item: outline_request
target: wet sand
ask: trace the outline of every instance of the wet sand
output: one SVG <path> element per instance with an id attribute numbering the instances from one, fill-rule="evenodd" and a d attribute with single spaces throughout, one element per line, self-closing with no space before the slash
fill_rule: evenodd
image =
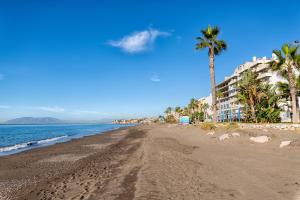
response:
<path id="1" fill-rule="evenodd" d="M 91 136 L 47 147 L 35 149 L 10 156 L 0 157 L 0 199 L 95 199 L 195 199 L 214 200 L 218 199 L 267 200 L 295 200 L 300 199 L 300 133 L 296 131 L 255 130 L 239 129 L 233 130 L 217 129 L 214 135 L 207 135 L 207 131 L 193 126 L 159 125 L 151 125 L 147 126 L 141 126 L 112 131 L 104 134 Z M 268 143 L 262 144 L 251 142 L 248 138 L 260 135 L 266 135 L 272 139 Z M 223 141 L 219 141 L 220 134 L 238 132 L 241 137 L 231 137 Z M 279 143 L 284 140 L 293 140 L 292 145 L 279 149 Z"/>

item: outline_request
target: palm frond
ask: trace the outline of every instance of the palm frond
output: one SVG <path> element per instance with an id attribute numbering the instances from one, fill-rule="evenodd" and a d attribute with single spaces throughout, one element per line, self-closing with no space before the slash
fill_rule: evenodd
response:
<path id="1" fill-rule="evenodd" d="M 284 44 L 281 49 L 284 54 L 287 55 L 289 54 L 289 45 L 288 44 Z"/>
<path id="2" fill-rule="evenodd" d="M 218 27 L 216 26 L 215 26 L 211 28 L 211 31 L 212 35 L 217 36 L 218 35 L 220 31 Z"/>
<path id="3" fill-rule="evenodd" d="M 215 55 L 219 55 L 222 51 L 227 49 L 227 45 L 225 41 L 221 40 L 215 40 L 214 51 Z"/>
<path id="4" fill-rule="evenodd" d="M 206 42 L 201 42 L 196 44 L 196 50 L 203 49 L 211 46 L 210 45 L 209 43 L 205 41 Z"/>

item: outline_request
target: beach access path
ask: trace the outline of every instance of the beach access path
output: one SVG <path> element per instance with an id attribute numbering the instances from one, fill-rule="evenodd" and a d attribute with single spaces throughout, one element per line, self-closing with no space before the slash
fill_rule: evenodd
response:
<path id="1" fill-rule="evenodd" d="M 144 125 L 111 131 L 104 134 L 94 135 L 47 147 L 39 148 L 13 155 L 0 157 L 0 199 L 25 199 L 29 200 L 34 199 L 121 199 L 200 199 L 209 200 L 228 199 L 255 200 L 259 199 L 268 200 L 295 200 L 300 199 L 300 132 L 262 129 L 232 129 L 219 128 L 212 132 L 193 126 L 166 125 Z M 266 136 L 270 139 L 265 143 L 255 143 L 248 138 L 257 136 Z M 292 141 L 290 145 L 280 148 L 281 141 Z"/>

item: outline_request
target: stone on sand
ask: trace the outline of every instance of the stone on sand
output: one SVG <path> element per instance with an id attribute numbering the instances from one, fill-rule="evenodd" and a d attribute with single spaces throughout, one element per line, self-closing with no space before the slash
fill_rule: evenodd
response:
<path id="1" fill-rule="evenodd" d="M 236 132 L 230 134 L 234 137 L 240 137 L 240 134 Z"/>
<path id="2" fill-rule="evenodd" d="M 206 134 L 208 135 L 214 135 L 216 133 L 213 131 L 211 131 Z"/>
<path id="3" fill-rule="evenodd" d="M 250 137 L 250 140 L 257 143 L 265 143 L 269 141 L 269 137 L 265 136 L 259 136 L 255 137 Z"/>
<path id="4" fill-rule="evenodd" d="M 286 146 L 289 146 L 290 145 L 292 141 L 282 141 L 280 145 L 280 148 L 282 148 Z"/>
<path id="5" fill-rule="evenodd" d="M 229 134 L 224 134 L 220 136 L 219 139 L 221 141 L 226 140 L 224 139 L 229 139 Z"/>

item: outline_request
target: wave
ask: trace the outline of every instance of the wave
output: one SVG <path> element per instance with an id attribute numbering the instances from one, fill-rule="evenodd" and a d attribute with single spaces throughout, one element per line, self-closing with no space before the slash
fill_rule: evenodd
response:
<path id="1" fill-rule="evenodd" d="M 33 141 L 24 143 L 18 144 L 12 146 L 2 147 L 0 149 L 0 153 L 5 152 L 13 151 L 21 149 L 26 148 L 37 145 L 41 145 L 49 143 L 54 142 L 63 138 L 69 137 L 65 135 L 63 136 L 62 136 L 46 139 L 37 141 Z"/>
<path id="2" fill-rule="evenodd" d="M 61 136 L 47 139 L 38 141 L 37 144 L 43 144 L 56 141 L 62 139 L 62 138 L 66 138 L 68 136 L 65 135 L 63 136 Z"/>

